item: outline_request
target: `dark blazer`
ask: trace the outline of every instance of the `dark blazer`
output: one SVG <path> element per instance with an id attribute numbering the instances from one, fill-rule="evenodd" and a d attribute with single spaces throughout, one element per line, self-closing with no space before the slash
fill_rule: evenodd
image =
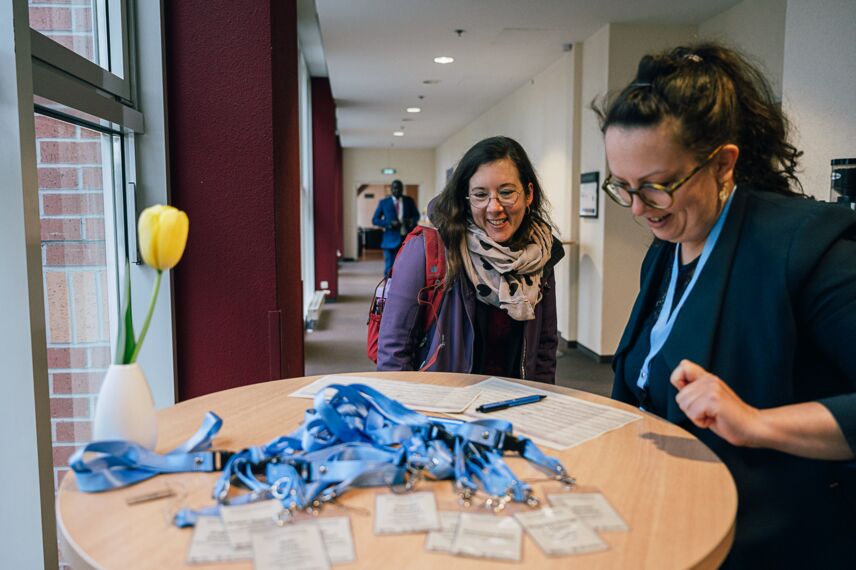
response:
<path id="1" fill-rule="evenodd" d="M 374 213 L 372 221 L 374 225 L 385 229 L 380 247 L 384 249 L 397 249 L 403 241 L 405 235 L 417 225 L 420 215 L 418 209 L 413 199 L 403 195 L 403 214 L 404 236 L 399 227 L 391 227 L 393 221 L 398 221 L 396 206 L 392 196 L 388 196 L 380 201 Z"/>
<path id="2" fill-rule="evenodd" d="M 828 407 L 856 451 L 856 266 L 856 213 L 841 206 L 759 192 L 744 185 L 737 190 L 719 241 L 685 304 L 661 353 L 670 371 L 684 358 L 694 361 L 727 382 L 741 399 L 754 407 L 768 408 L 816 400 Z M 808 460 L 766 449 L 735 448 L 708 430 L 695 428 L 675 403 L 676 389 L 664 378 L 651 378 L 649 390 L 667 390 L 665 419 L 681 425 L 705 442 L 727 464 L 735 479 L 739 497 L 737 532 L 731 560 L 735 565 L 760 564 L 764 567 L 791 567 L 804 562 L 837 567 L 856 538 L 856 510 L 843 508 L 842 495 L 852 488 L 852 469 L 842 462 Z M 612 364 L 616 373 L 613 398 L 638 405 L 636 395 L 625 382 L 625 358 L 657 300 L 663 275 L 674 256 L 675 244 L 655 240 L 642 265 L 640 291 Z"/>

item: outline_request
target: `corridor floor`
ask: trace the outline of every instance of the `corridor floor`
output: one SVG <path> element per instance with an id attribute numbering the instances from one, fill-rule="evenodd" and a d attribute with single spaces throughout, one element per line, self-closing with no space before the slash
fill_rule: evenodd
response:
<path id="1" fill-rule="evenodd" d="M 383 266 L 382 255 L 378 252 L 368 252 L 365 260 L 343 263 L 339 268 L 339 297 L 337 301 L 325 303 L 321 316 L 313 331 L 305 334 L 305 375 L 314 375 L 347 372 L 374 371 L 374 365 L 366 355 L 366 321 L 372 293 L 381 277 Z M 609 395 L 612 383 L 612 372 L 609 364 L 599 364 L 576 349 L 562 349 L 557 360 L 556 381 L 558 385 L 574 388 L 602 395 Z"/>

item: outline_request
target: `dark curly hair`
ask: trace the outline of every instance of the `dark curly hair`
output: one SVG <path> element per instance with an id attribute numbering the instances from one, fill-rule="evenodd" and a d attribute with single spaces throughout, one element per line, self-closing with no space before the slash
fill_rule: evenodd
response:
<path id="1" fill-rule="evenodd" d="M 433 202 L 430 218 L 436 228 L 446 248 L 446 282 L 450 283 L 462 273 L 461 244 L 465 238 L 468 222 L 472 219 L 470 207 L 467 200 L 470 179 L 482 165 L 508 158 L 516 165 L 525 195 L 529 196 L 529 185 L 532 185 L 533 199 L 521 224 L 508 244 L 512 247 L 524 246 L 529 240 L 529 231 L 534 221 L 553 227 L 548 211 L 550 206 L 543 193 L 535 171 L 525 151 L 519 143 L 509 137 L 497 136 L 482 140 L 470 148 L 460 160 L 444 189 Z"/>
<path id="2" fill-rule="evenodd" d="M 657 54 L 644 56 L 639 63 L 636 76 L 631 83 L 618 93 L 591 104 L 598 116 L 603 133 L 611 126 L 630 127 L 647 127 L 657 125 L 666 118 L 675 118 L 678 123 L 677 136 L 681 144 L 702 159 L 720 144 L 737 144 L 740 151 L 734 174 L 736 184 L 750 184 L 754 189 L 794 196 L 803 194 L 802 186 L 796 176 L 798 160 L 803 153 L 788 141 L 789 122 L 773 97 L 769 84 L 760 71 L 739 53 L 716 43 L 707 42 L 688 47 L 679 47 Z"/>

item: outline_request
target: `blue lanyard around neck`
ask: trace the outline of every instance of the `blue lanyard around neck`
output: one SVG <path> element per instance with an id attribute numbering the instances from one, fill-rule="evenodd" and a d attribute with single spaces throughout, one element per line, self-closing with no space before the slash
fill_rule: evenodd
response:
<path id="1" fill-rule="evenodd" d="M 696 268 L 676 307 L 672 310 L 677 285 L 679 264 L 680 244 L 676 246 L 675 253 L 669 285 L 659 316 L 650 333 L 650 349 L 641 368 L 637 381 L 637 386 L 641 389 L 645 389 L 648 384 L 649 369 L 651 360 L 657 355 L 668 339 L 678 315 L 690 294 L 700 275 L 717 242 L 727 216 L 736 187 L 735 187 L 729 196 L 722 211 L 707 238 Z"/>

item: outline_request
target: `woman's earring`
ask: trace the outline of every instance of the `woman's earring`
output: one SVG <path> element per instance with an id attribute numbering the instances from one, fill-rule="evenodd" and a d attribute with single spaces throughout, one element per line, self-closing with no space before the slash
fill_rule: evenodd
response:
<path id="1" fill-rule="evenodd" d="M 525 212 L 525 214 L 527 217 L 530 213 L 530 207 L 527 205 Z"/>
<path id="2" fill-rule="evenodd" d="M 725 181 L 721 181 L 720 184 L 719 197 L 720 201 L 724 201 L 728 198 L 729 194 L 729 192 L 727 189 L 727 185 Z"/>

